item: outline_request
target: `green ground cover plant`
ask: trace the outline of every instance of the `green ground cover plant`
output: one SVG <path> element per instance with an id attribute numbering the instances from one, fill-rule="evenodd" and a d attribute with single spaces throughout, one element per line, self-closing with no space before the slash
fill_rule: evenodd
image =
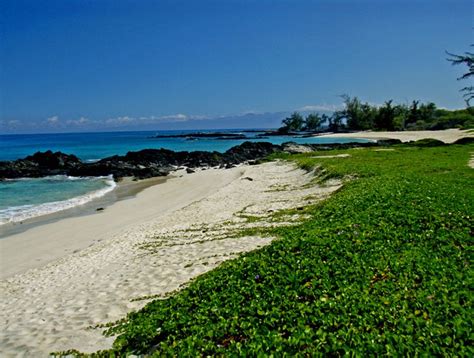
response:
<path id="1" fill-rule="evenodd" d="M 141 354 L 163 356 L 249 355 L 302 356 L 328 355 L 449 356 L 474 356 L 472 325 L 473 318 L 472 303 L 473 282 L 472 267 L 474 197 L 474 169 L 467 166 L 474 144 L 431 147 L 393 146 L 394 151 L 378 151 L 365 149 L 325 152 L 329 155 L 348 153 L 350 158 L 312 158 L 312 153 L 297 155 L 278 154 L 278 158 L 295 162 L 308 170 L 320 165 L 326 178 L 352 178 L 344 187 L 323 203 L 304 209 L 311 217 L 297 226 L 270 228 L 266 232 L 280 238 L 267 247 L 241 256 L 194 280 L 188 287 L 168 298 L 154 301 L 109 328 L 106 334 L 117 335 L 113 350 L 97 353 L 106 356 L 112 355 Z"/>

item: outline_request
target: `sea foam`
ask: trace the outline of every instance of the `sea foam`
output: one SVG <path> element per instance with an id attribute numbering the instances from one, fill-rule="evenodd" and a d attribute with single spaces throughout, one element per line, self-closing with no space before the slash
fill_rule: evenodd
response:
<path id="1" fill-rule="evenodd" d="M 91 180 L 103 179 L 106 186 L 100 189 L 92 191 L 82 195 L 65 200 L 48 202 L 39 204 L 31 205 L 12 206 L 4 209 L 0 209 L 0 226 L 10 223 L 17 223 L 29 219 L 66 210 L 88 203 L 95 199 L 99 198 L 114 190 L 116 184 L 111 175 L 107 177 L 90 177 Z M 74 181 L 88 179 L 83 177 L 59 176 L 52 176 L 45 178 L 49 181 L 65 181 L 63 180 Z M 32 180 L 30 179 L 14 179 L 17 180 Z"/>

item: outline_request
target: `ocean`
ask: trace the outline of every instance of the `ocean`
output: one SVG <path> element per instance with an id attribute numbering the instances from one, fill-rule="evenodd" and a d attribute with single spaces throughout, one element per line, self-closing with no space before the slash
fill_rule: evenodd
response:
<path id="1" fill-rule="evenodd" d="M 243 143 L 244 139 L 220 140 L 212 138 L 200 138 L 196 140 L 188 140 L 184 138 L 151 138 L 157 135 L 185 134 L 195 132 L 220 132 L 241 133 L 250 137 L 255 136 L 259 132 L 241 132 L 244 130 L 221 130 L 217 129 L 206 131 L 142 131 L 90 133 L 32 134 L 10 135 L 0 135 L 0 161 L 20 159 L 39 151 L 53 150 L 75 155 L 84 161 L 95 161 L 113 155 L 123 155 L 130 151 L 136 151 L 149 148 L 164 148 L 176 151 L 193 151 L 198 150 L 223 152 L 236 145 Z M 62 176 L 34 179 L 5 180 L 0 182 L 0 226 L 11 223 L 18 223 L 28 219 L 69 209 L 80 206 L 99 198 L 114 190 L 115 184 L 111 177 L 91 177 L 81 178 Z M 248 139 L 252 141 L 264 141 L 279 144 L 290 141 L 301 143 L 342 143 L 352 141 L 367 142 L 362 139 L 358 140 L 342 138 L 334 138 L 314 137 L 308 138 L 281 136 L 271 136 L 263 139 Z"/>

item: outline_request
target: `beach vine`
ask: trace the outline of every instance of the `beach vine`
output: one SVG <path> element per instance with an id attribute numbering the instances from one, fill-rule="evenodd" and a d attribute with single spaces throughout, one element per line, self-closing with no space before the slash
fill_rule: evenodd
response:
<path id="1" fill-rule="evenodd" d="M 281 238 L 264 248 L 242 255 L 195 279 L 184 289 L 165 299 L 155 300 L 110 327 L 105 334 L 117 336 L 112 349 L 93 354 L 99 356 L 138 354 L 154 356 L 194 356 L 280 354 L 300 356 L 315 355 L 415 355 L 472 356 L 472 265 L 474 198 L 474 170 L 467 166 L 474 144 L 458 145 L 426 146 L 426 142 L 419 146 L 399 145 L 395 151 L 345 150 L 352 156 L 348 159 L 326 158 L 312 158 L 311 153 L 295 155 L 279 154 L 273 157 L 292 161 L 305 168 L 323 167 L 328 178 L 356 177 L 327 200 L 304 209 L 309 218 L 294 226 L 266 228 L 266 232 Z"/>

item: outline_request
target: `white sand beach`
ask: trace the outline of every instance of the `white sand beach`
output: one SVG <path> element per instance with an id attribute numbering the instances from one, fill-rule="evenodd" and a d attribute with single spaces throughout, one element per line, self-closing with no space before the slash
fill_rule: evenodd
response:
<path id="1" fill-rule="evenodd" d="M 95 214 L 68 218 L 36 227 L 0 240 L 1 263 L 0 302 L 0 324 L 2 328 L 0 343 L 1 357 L 43 357 L 51 352 L 74 348 L 86 352 L 109 348 L 114 338 L 105 338 L 100 329 L 90 327 L 123 318 L 127 312 L 141 307 L 150 300 L 130 301 L 144 296 L 165 294 L 176 290 L 193 278 L 216 267 L 224 260 L 235 258 L 239 253 L 253 250 L 268 244 L 275 238 L 268 237 L 236 237 L 232 235 L 241 228 L 262 225 L 288 225 L 302 217 L 296 216 L 284 217 L 274 222 L 270 217 L 274 211 L 310 204 L 323 199 L 342 185 L 336 181 L 323 186 L 309 184 L 314 176 L 288 164 L 273 162 L 254 166 L 241 166 L 230 169 L 210 169 L 171 178 L 164 183 L 147 188 L 131 199 L 120 201 Z"/>
<path id="2" fill-rule="evenodd" d="M 404 131 L 382 132 L 365 131 L 350 133 L 336 133 L 320 135 L 323 137 L 351 138 L 374 139 L 372 140 L 383 139 L 398 139 L 404 142 L 414 141 L 427 138 L 437 139 L 446 143 L 452 143 L 461 138 L 468 137 L 474 137 L 474 133 L 468 130 L 452 129 L 445 129 L 447 130 L 431 131 Z"/>
<path id="3" fill-rule="evenodd" d="M 302 219 L 303 215 L 283 216 L 276 221 L 271 215 L 278 210 L 309 205 L 325 198 L 343 185 L 338 180 L 322 186 L 313 183 L 314 173 L 307 173 L 288 163 L 272 162 L 254 166 L 244 165 L 229 169 L 206 169 L 187 175 L 184 170 L 175 173 L 163 183 L 146 188 L 134 197 L 116 202 L 101 211 L 86 215 L 71 217 L 33 227 L 0 239 L 0 356 L 5 357 L 47 357 L 50 352 L 72 349 L 88 352 L 110 348 L 115 337 L 104 337 L 101 329 L 92 327 L 122 318 L 130 311 L 141 308 L 151 299 L 145 296 L 162 296 L 186 285 L 191 279 L 216 267 L 224 261 L 269 244 L 275 237 L 239 237 L 236 233 L 243 228 L 273 225 L 290 225 Z M 357 138 L 395 138 L 407 141 L 425 138 L 435 138 L 450 143 L 462 137 L 473 137 L 472 133 L 455 129 L 435 132 L 365 132 L 333 135 Z"/>

